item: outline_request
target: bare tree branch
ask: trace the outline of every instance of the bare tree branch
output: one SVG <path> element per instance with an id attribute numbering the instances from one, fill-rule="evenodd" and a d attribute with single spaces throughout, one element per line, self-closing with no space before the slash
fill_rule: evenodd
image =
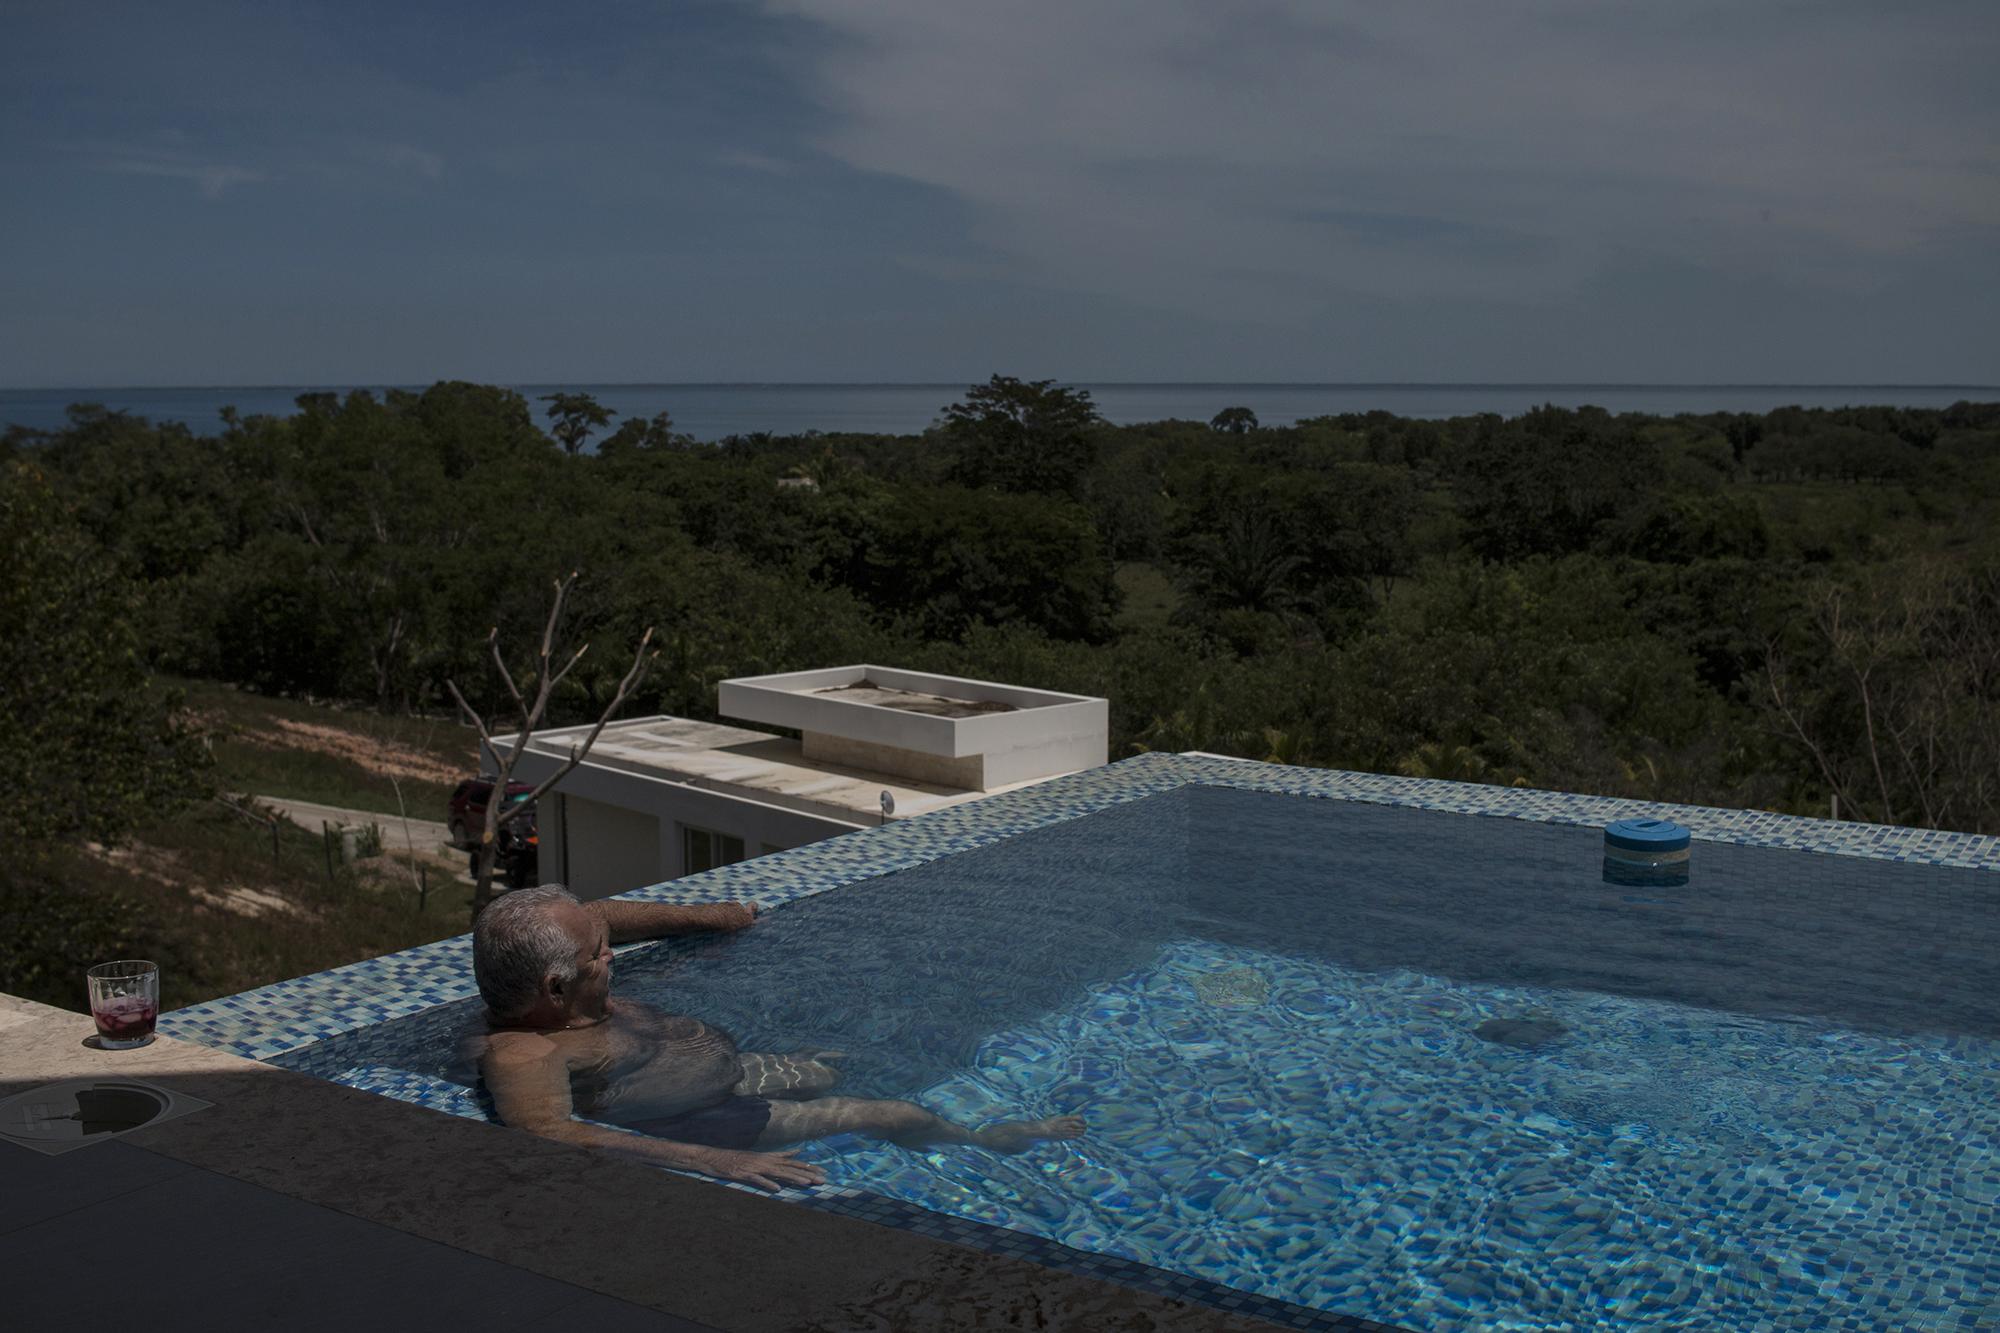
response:
<path id="1" fill-rule="evenodd" d="M 578 578 L 578 571 L 573 570 L 564 579 L 557 581 L 550 615 L 546 623 L 539 654 L 541 660 L 545 665 L 552 656 L 555 634 L 568 593 Z"/>
<path id="2" fill-rule="evenodd" d="M 1848 802 L 1852 808 L 1859 809 L 1859 804 L 1854 802 L 1824 751 L 1810 735 L 1799 716 L 1786 699 L 1780 680 L 1781 662 L 1775 642 L 1767 642 L 1765 667 L 1768 688 L 1773 703 L 1796 737 L 1811 753 L 1822 776 L 1835 795 Z"/>
<path id="3" fill-rule="evenodd" d="M 1844 633 L 1841 624 L 1841 598 L 1837 589 L 1827 598 L 1820 616 L 1822 632 L 1854 681 L 1861 705 L 1867 754 L 1882 802 L 1882 823 L 1896 824 L 1895 805 L 1883 766 L 1875 719 L 1874 662 L 1869 662 L 1865 671 L 1852 644 L 1852 636 Z"/>
<path id="4" fill-rule="evenodd" d="M 579 747 L 573 744 L 569 756 L 559 768 L 535 788 L 517 807 L 523 807 L 535 802 L 561 779 L 581 763 L 592 747 L 612 715 L 620 708 L 643 677 L 648 666 L 657 654 L 646 652 L 654 631 L 649 627 L 645 632 L 636 651 L 633 664 L 621 681 L 617 691 Z M 526 738 L 520 738 L 522 749 L 528 744 Z"/>
<path id="5" fill-rule="evenodd" d="M 463 713 L 475 726 L 483 743 L 490 748 L 492 741 L 492 737 L 482 716 L 467 703 L 453 680 L 447 678 L 445 685 Z"/>
<path id="6" fill-rule="evenodd" d="M 1988 831 L 1996 822 L 1995 792 L 2000 790 L 2000 579 L 1990 570 L 1966 571 L 1935 561 L 1914 561 L 1863 575 L 1851 588 L 1822 582 L 1809 597 L 1798 659 L 1787 664 L 1775 637 L 1766 643 L 1764 706 L 1780 733 L 1808 754 L 1829 786 L 1856 810 L 1866 807 L 1852 797 L 1860 789 L 1876 791 L 1883 821 L 1916 820 L 1929 827 Z"/>
<path id="7" fill-rule="evenodd" d="M 530 725 L 528 707 L 500 650 L 498 640 L 498 627 L 494 626 L 489 632 L 488 641 L 489 650 L 502 679 L 517 708 L 524 726 Z"/>
<path id="8" fill-rule="evenodd" d="M 414 838 L 399 781 L 393 772 L 387 773 L 396 797 L 405 841 L 405 858 L 412 887 L 420 889 L 422 884 L 417 865 Z"/>
<path id="9" fill-rule="evenodd" d="M 504 757 L 486 720 L 472 708 L 453 681 L 445 682 L 460 710 L 477 726 L 485 754 L 491 756 L 498 769 L 485 804 L 483 826 L 475 857 L 474 917 L 490 900 L 500 829 L 521 817 L 586 757 L 606 724 L 632 695 L 657 652 L 648 652 L 654 632 L 649 626 L 635 650 L 634 661 L 582 743 L 572 746 L 568 757 L 557 769 L 520 798 L 510 801 L 508 793 L 515 768 L 544 718 L 555 688 L 587 654 L 589 644 L 579 648 L 559 670 L 551 670 L 556 637 L 567 595 L 579 576 L 573 571 L 555 584 L 550 613 L 539 645 L 537 682 L 532 701 L 525 697 L 499 648 L 497 627 L 488 637 L 489 650 L 521 717 L 521 729 L 508 739 Z"/>
<path id="10" fill-rule="evenodd" d="M 577 650 L 566 664 L 549 679 L 549 687 L 552 692 L 555 688 L 583 658 L 591 646 L 587 642 Z"/>

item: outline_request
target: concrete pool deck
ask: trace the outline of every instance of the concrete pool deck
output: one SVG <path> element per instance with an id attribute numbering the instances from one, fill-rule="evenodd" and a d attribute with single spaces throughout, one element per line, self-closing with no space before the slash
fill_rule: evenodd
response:
<path id="1" fill-rule="evenodd" d="M 361 1326 L 485 1329 L 552 1320 L 589 1332 L 1012 1328 L 1252 1333 L 1280 1326 L 830 1213 L 808 1210 L 353 1089 L 165 1036 L 138 1050 L 108 1053 L 83 1044 L 95 1030 L 88 1017 L 0 994 L 0 1097 L 66 1079 L 100 1075 L 137 1079 L 214 1105 L 53 1157 L 0 1142 L 0 1257 L 9 1276 L 4 1309 L 9 1326 L 52 1327 L 60 1320 L 143 1319 L 150 1327 L 344 1329 Z"/>

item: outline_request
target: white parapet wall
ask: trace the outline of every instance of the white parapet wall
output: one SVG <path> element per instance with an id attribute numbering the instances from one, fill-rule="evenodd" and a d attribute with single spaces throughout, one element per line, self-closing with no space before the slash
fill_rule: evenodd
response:
<path id="1" fill-rule="evenodd" d="M 592 900 L 675 878 L 687 872 L 683 857 L 684 835 L 688 829 L 708 830 L 742 839 L 747 855 L 806 844 L 876 822 L 832 818 L 649 774 L 587 762 L 569 773 L 537 812 L 541 838 L 539 868 L 541 883 L 564 882 L 580 897 Z M 560 767 L 563 756 L 530 747 L 518 760 L 516 778 L 537 783 Z"/>
<path id="2" fill-rule="evenodd" d="M 724 716 L 799 730 L 806 753 L 823 760 L 971 790 L 988 790 L 1104 764 L 1108 753 L 1108 702 L 1103 699 L 865 664 L 722 681 L 719 686 L 719 710 Z"/>
<path id="3" fill-rule="evenodd" d="M 570 794 L 557 794 L 545 803 L 546 815 L 541 816 L 544 880 L 554 882 L 559 870 L 571 891 L 585 900 L 614 895 L 657 882 L 663 842 L 662 820 L 658 816 Z"/>

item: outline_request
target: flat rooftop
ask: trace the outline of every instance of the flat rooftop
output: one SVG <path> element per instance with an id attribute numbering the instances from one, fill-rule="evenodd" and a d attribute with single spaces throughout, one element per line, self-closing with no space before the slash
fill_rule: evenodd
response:
<path id="1" fill-rule="evenodd" d="M 945 759 L 989 758 L 989 765 L 978 781 L 990 792 L 1009 780 L 1048 776 L 1104 763 L 1109 704 L 1105 699 L 866 663 L 724 680 L 716 687 L 719 714 L 753 724 L 793 729 L 808 738 L 807 748 L 816 754 L 833 753 L 822 743 L 833 738 Z M 888 764 L 889 770 L 916 773 L 935 780 L 955 781 L 957 776 L 931 767 Z M 850 749 L 842 757 L 852 762 L 871 762 Z"/>
<path id="2" fill-rule="evenodd" d="M 1015 704 L 997 700 L 972 700 L 881 685 L 867 678 L 850 685 L 824 687 L 810 691 L 814 695 L 930 716 L 961 718 L 993 713 L 1018 711 Z"/>
<path id="3" fill-rule="evenodd" d="M 899 818 L 970 801 L 1009 787 L 984 791 L 930 783 L 806 757 L 799 741 L 755 730 L 665 715 L 607 724 L 584 763 L 729 794 L 862 827 L 878 823 L 880 792 L 890 792 Z M 585 726 L 536 733 L 529 745 L 530 752 L 560 758 L 589 731 Z"/>

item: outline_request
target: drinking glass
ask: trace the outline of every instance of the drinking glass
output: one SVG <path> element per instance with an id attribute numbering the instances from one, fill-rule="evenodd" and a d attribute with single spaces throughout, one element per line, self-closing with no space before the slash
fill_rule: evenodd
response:
<path id="1" fill-rule="evenodd" d="M 87 973 L 91 1011 L 98 1030 L 100 1045 L 106 1049 L 128 1049 L 145 1045 L 152 1040 L 158 1012 L 158 965 L 149 961 L 127 960 L 104 963 L 91 967 Z"/>

